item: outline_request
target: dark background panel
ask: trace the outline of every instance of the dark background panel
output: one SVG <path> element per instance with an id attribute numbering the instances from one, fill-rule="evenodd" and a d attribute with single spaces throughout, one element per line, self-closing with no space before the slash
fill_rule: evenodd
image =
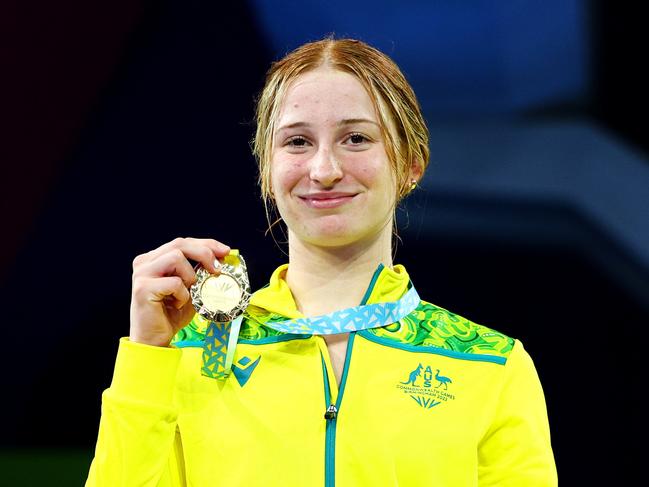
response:
<path id="1" fill-rule="evenodd" d="M 227 7 L 207 2 L 157 2 L 146 5 L 135 29 L 118 42 L 128 45 L 115 65 L 103 69 L 109 73 L 83 116 L 76 112 L 79 128 L 67 135 L 76 142 L 62 154 L 53 150 L 30 158 L 28 167 L 12 167 L 40 179 L 42 165 L 56 165 L 58 177 L 44 178 L 39 209 L 20 238 L 23 243 L 18 250 L 6 248 L 2 293 L 11 296 L 14 305 L 3 317 L 9 341 L 17 347 L 3 357 L 4 370 L 12 370 L 20 362 L 20 373 L 7 374 L 5 379 L 14 392 L 12 401 L 3 403 L 4 414 L 13 419 L 6 427 L 1 440 L 7 445 L 92 446 L 96 432 L 101 390 L 109 384 L 118 338 L 127 335 L 132 258 L 178 236 L 213 237 L 240 245 L 255 270 L 252 284 L 259 288 L 281 253 L 269 242 L 264 244 L 263 232 L 267 225 L 256 185 L 255 162 L 247 146 L 251 135 L 255 93 L 260 89 L 270 56 L 256 32 L 254 22 L 245 4 L 237 3 Z M 68 5 L 55 12 L 60 21 L 75 26 L 88 22 L 78 5 Z M 18 195 L 6 204 L 7 214 L 20 207 L 21 178 L 8 180 Z M 62 58 L 68 42 L 55 38 L 51 49 Z M 108 62 L 98 52 L 95 63 Z M 76 34 L 78 44 L 86 40 L 82 34 Z M 68 72 L 72 83 L 77 82 L 73 72 Z"/>

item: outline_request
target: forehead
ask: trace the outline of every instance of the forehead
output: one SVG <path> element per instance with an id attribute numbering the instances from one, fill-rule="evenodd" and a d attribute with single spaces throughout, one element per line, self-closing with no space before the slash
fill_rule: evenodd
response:
<path id="1" fill-rule="evenodd" d="M 312 119 L 323 121 L 334 121 L 342 119 L 365 118 L 378 122 L 372 100 L 362 84 L 356 77 L 351 74 L 327 67 L 322 67 L 298 76 L 289 86 L 280 107 L 278 115 L 277 126 L 301 122 L 308 122 Z"/>

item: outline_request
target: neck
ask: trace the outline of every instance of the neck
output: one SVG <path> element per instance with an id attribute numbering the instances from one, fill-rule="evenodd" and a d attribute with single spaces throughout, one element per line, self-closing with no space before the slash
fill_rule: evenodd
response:
<path id="1" fill-rule="evenodd" d="M 392 267 L 391 246 L 391 233 L 384 231 L 372 239 L 342 247 L 321 247 L 299 240 L 289 230 L 289 266 L 286 276 L 286 281 L 290 288 L 299 310 L 306 316 L 315 316 L 359 305 L 375 270 L 380 263 L 388 267 Z"/>

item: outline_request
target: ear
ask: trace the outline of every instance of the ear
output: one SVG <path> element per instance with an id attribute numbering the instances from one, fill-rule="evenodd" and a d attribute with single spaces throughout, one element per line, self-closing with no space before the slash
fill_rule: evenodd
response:
<path id="1" fill-rule="evenodd" d="M 410 166 L 408 180 L 410 181 L 415 180 L 418 184 L 423 174 L 423 165 L 419 160 L 414 160 Z"/>

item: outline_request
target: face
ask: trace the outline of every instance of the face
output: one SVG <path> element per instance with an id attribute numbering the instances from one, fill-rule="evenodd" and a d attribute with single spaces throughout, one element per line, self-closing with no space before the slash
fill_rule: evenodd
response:
<path id="1" fill-rule="evenodd" d="M 353 75 L 325 67 L 300 75 L 288 89 L 275 126 L 271 164 L 271 189 L 279 211 L 289 230 L 289 240 L 296 237 L 306 243 L 329 247 L 343 246 L 377 238 L 385 232 L 391 233 L 395 201 L 396 181 L 386 153 L 380 127 L 371 99 L 361 83 Z"/>

